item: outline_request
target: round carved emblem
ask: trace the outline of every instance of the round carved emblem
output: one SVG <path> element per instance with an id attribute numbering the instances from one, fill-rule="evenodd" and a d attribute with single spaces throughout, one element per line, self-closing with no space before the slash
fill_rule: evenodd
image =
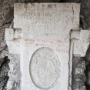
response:
<path id="1" fill-rule="evenodd" d="M 44 89 L 49 89 L 53 87 L 56 83 L 58 78 L 59 78 L 60 74 L 60 64 L 59 60 L 57 56 L 51 48 L 45 47 L 43 47 L 39 49 L 35 51 L 35 52 L 32 56 L 30 63 L 30 72 L 31 78 L 33 82 L 35 85 L 36 86 L 39 88 Z"/>

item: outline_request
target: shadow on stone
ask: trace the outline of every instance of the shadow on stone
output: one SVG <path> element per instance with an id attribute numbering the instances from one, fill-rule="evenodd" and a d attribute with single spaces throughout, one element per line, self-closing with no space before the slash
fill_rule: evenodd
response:
<path id="1" fill-rule="evenodd" d="M 2 62 L 3 61 L 0 67 L 0 90 L 6 90 L 6 85 L 9 77 L 8 77 L 9 65 L 8 67 L 9 60 L 7 56 L 4 58 L 3 58 Z"/>

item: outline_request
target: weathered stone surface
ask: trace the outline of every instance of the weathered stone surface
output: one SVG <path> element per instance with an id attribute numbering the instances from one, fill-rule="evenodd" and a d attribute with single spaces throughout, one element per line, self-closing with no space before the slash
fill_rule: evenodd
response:
<path id="1" fill-rule="evenodd" d="M 58 57 L 51 48 L 45 47 L 43 47 L 39 49 L 35 52 L 31 58 L 30 68 L 29 71 L 30 69 L 31 78 L 34 83 L 38 88 L 45 89 L 51 89 L 54 85 L 55 87 L 55 85 L 58 80 L 60 76 L 60 62 Z M 47 54 L 48 52 L 48 56 Z M 48 65 L 45 65 L 46 64 Z"/>
<path id="2" fill-rule="evenodd" d="M 86 65 L 86 72 L 85 70 L 86 76 L 86 86 L 87 90 L 89 90 L 90 88 L 90 44 L 85 57 Z"/>
<path id="3" fill-rule="evenodd" d="M 9 67 L 10 69 L 8 73 L 9 77 L 9 80 L 7 84 L 7 90 L 20 90 L 20 64 L 19 60 L 20 62 L 19 57 L 20 59 L 19 55 L 15 55 L 9 54 L 9 56 L 8 56 L 10 60 Z"/>
<path id="4" fill-rule="evenodd" d="M 87 61 L 90 61 L 90 45 L 89 45 L 85 58 Z"/>
<path id="5" fill-rule="evenodd" d="M 81 17 L 81 26 L 83 29 L 87 29 L 90 30 L 90 19 L 89 15 L 90 11 L 90 0 L 60 0 L 63 2 L 72 2 L 81 3 L 81 13 L 80 11 Z"/>
<path id="6" fill-rule="evenodd" d="M 71 39 L 73 43 L 73 51 L 74 57 L 76 55 L 77 56 L 78 55 L 82 57 L 85 57 L 87 50 L 89 46 L 90 41 L 90 37 L 89 34 L 90 36 L 90 31 L 88 30 L 82 30 L 78 31 L 72 30 L 71 33 Z M 86 35 L 85 36 L 85 34 L 86 34 Z"/>
<path id="7" fill-rule="evenodd" d="M 80 42 L 75 42 L 74 45 L 74 55 L 78 55 L 82 57 L 85 57 L 87 50 L 89 46 L 89 41 L 88 43 Z"/>
<path id="8" fill-rule="evenodd" d="M 0 69 L 0 90 L 7 90 L 6 87 L 7 82 L 9 77 L 8 77 L 9 65 L 8 67 L 9 59 L 6 57 L 4 58 L 3 58 L 2 62 L 3 60 L 2 64 L 0 63 L 1 64 Z"/>
<path id="9" fill-rule="evenodd" d="M 6 90 L 6 84 L 9 77 L 8 76 L 8 69 L 9 71 L 8 63 L 8 59 L 4 57 L 8 56 L 8 52 L 5 40 L 4 39 L 5 28 L 9 27 L 10 23 L 13 18 L 13 7 L 12 9 L 10 3 L 9 5 L 10 1 L 11 0 L 0 0 L 0 90 Z"/>
<path id="10" fill-rule="evenodd" d="M 50 13 L 44 12 L 42 15 L 41 13 L 42 10 L 40 6 L 39 5 L 41 4 L 34 4 L 37 6 L 38 10 L 31 4 L 16 4 L 15 6 L 15 10 L 14 27 L 17 28 L 22 28 L 22 35 L 17 34 L 16 29 L 15 32 L 16 32 L 15 35 L 12 35 L 16 40 L 22 38 L 26 40 L 22 41 L 17 43 L 22 45 L 19 46 L 23 46 L 21 48 L 22 52 L 21 57 L 23 60 L 21 60 L 21 64 L 22 63 L 27 63 L 24 59 L 28 58 L 27 60 L 29 61 L 29 57 L 25 54 L 30 54 L 30 58 L 32 52 L 28 51 L 29 50 L 34 52 L 35 50 L 36 46 L 37 46 L 41 47 L 38 45 L 40 44 L 42 47 L 46 42 L 46 46 L 49 43 L 53 43 L 53 40 L 55 45 L 57 45 L 56 41 L 52 39 L 60 39 L 62 45 L 63 42 L 63 49 L 57 49 L 61 54 L 61 52 L 65 52 L 69 53 L 69 49 L 65 48 L 69 46 L 64 47 L 64 43 L 68 43 L 69 45 L 69 39 L 70 39 L 68 35 L 71 29 L 78 29 L 79 31 L 79 17 L 78 12 L 76 16 L 77 9 L 79 13 L 79 11 L 74 5 L 73 3 L 71 6 L 67 4 L 65 5 L 69 8 L 65 8 L 65 7 L 62 9 L 63 5 L 62 3 L 61 8 L 56 9 L 55 11 L 58 10 L 65 10 L 63 18 L 64 18 L 65 21 L 63 21 L 63 19 L 61 19 L 62 15 L 59 12 L 55 14 L 55 12 L 54 13 L 50 10 L 49 9 L 58 7 L 58 4 L 51 4 L 53 5 L 47 4 L 42 4 L 42 5 L 44 9 L 48 8 L 49 12 Z M 85 53 L 87 49 L 89 37 L 84 37 L 83 31 L 82 33 L 81 31 L 80 36 L 78 39 L 82 40 L 77 43 L 75 41 L 74 46 L 74 53 L 72 54 L 81 54 L 81 56 L 85 56 Z M 24 83 L 29 83 L 33 84 L 27 79 L 26 78 L 26 74 L 28 79 L 29 78 L 28 74 L 29 73 L 25 70 L 28 69 L 28 65 L 26 65 L 26 67 L 22 64 L 21 67 L 21 72 L 22 76 L 21 81 L 24 81 L 22 82 L 21 83 L 21 90 L 23 89 L 25 89 L 23 90 L 32 88 L 28 86 L 28 84 L 25 86 L 24 87 Z M 80 81 L 80 77 L 76 79 L 77 83 L 76 87 L 75 85 L 73 85 L 77 88 L 73 88 L 76 90 L 77 89 L 83 89 L 84 90 L 85 88 L 84 84 Z M 84 72 L 83 69 L 81 69 L 80 67 L 76 69 L 75 74 L 82 74 L 83 76 Z M 8 83 L 9 89 L 10 89 L 14 88 L 14 81 Z M 53 23 L 58 20 L 59 18 L 58 24 L 61 24 L 61 26 L 58 25 L 56 28 Z M 40 88 L 44 87 L 36 84 L 41 84 L 36 82 L 35 81 L 33 78 L 34 81 L 36 86 Z M 14 69 L 14 65 L 12 64 L 10 66 L 12 72 Z M 31 7 L 36 10 L 37 10 L 37 12 L 33 12 L 31 9 Z M 65 29 L 63 25 L 63 24 L 65 25 L 67 21 L 68 21 L 68 26 L 66 25 Z M 13 54 L 13 50 L 16 48 L 14 46 L 11 50 L 9 49 Z M 25 49 L 26 47 L 28 43 L 28 49 L 27 49 L 26 48 L 24 53 L 23 48 L 24 47 Z M 37 17 L 42 21 L 38 22 L 36 21 L 38 21 Z M 33 47 L 31 44 L 36 45 L 33 50 Z M 6 43 L 12 43 L 9 38 L 9 41 Z M 61 30 L 62 29 L 61 33 L 56 33 L 60 31 L 57 30 Z M 64 53 L 64 58 L 60 56 L 61 58 L 65 59 L 65 55 Z M 75 13 L 69 13 L 68 15 L 68 12 L 73 12 Z M 70 14 L 72 16 L 70 17 L 68 17 L 68 16 Z M 50 22 L 50 20 L 52 20 L 54 19 L 54 21 Z M 36 27 L 38 31 L 36 33 Z M 80 87 L 78 88 L 78 85 L 83 87 Z M 61 15 L 61 16 L 58 17 L 59 14 Z M 71 21 L 71 23 L 69 20 L 68 19 L 72 20 Z M 8 75 L 13 78 L 13 76 L 11 75 L 12 76 Z M 21 18 L 21 14 L 23 14 L 22 16 Z M 57 31 L 53 31 L 53 29 L 55 30 Z M 47 88 L 47 86 L 43 88 Z M 66 87 L 62 87 L 62 89 L 64 88 Z M 67 11 L 67 12 L 66 14 L 65 11 Z M 39 43 L 38 44 L 38 39 L 39 41 Z M 45 19 L 49 18 L 48 19 L 48 20 Z M 36 25 L 35 26 L 35 27 L 32 26 Z M 75 36 L 72 37 L 75 38 Z M 41 37 L 42 39 L 42 40 L 40 39 Z M 64 75 L 62 78 L 64 77 L 65 79 Z M 62 22 L 64 23 L 59 23 Z M 89 32 L 84 32 L 87 33 Z M 7 36 L 9 35 L 8 33 Z M 78 36 L 79 36 L 79 35 L 75 35 Z M 16 49 L 15 52 L 17 51 Z M 61 73 L 62 74 L 64 71 Z M 36 89 L 34 86 L 33 87 Z M 19 7 L 19 11 L 18 9 Z M 40 9 L 41 11 L 39 11 Z M 33 19 L 32 17 L 33 15 Z M 53 19 L 51 19 L 52 17 Z M 17 22 L 18 20 L 18 24 Z M 33 21 L 33 25 L 32 23 Z M 53 34 L 53 38 L 52 36 Z M 13 42 L 15 42 L 14 40 Z M 76 48 L 75 46 L 76 44 Z M 32 48 L 30 48 L 31 46 Z M 23 68 L 24 66 L 25 68 Z M 60 86 L 59 88 L 61 88 Z M 71 8 L 72 7 L 72 10 Z M 42 27 L 43 26 L 45 27 Z M 47 30 L 48 29 L 50 30 Z M 12 38 L 11 39 L 12 41 Z M 51 40 L 48 40 L 49 39 Z M 81 46 L 78 46 L 79 45 Z M 64 49 L 66 50 L 63 50 Z M 27 80 L 29 81 L 26 81 Z M 27 53 L 26 52 L 27 51 Z"/>
<path id="11" fill-rule="evenodd" d="M 85 60 L 83 58 L 77 57 L 73 57 L 73 64 L 72 68 L 73 66 L 72 70 L 73 69 L 72 75 L 73 73 L 72 80 L 72 85 L 73 83 L 72 88 L 74 90 L 86 90 L 85 83 L 86 79 L 85 74 L 85 68 L 86 70 L 85 65 Z"/>
<path id="12" fill-rule="evenodd" d="M 11 12 L 13 9 L 9 9 L 8 9 L 13 7 L 13 3 L 14 3 L 14 1 L 16 2 L 25 2 L 25 0 L 0 0 L 0 21 L 1 22 L 0 25 L 3 25 L 4 22 L 4 26 L 2 26 L 0 27 L 0 42 L 3 40 L 4 40 L 4 28 L 8 27 L 10 24 L 6 23 L 5 21 L 7 21 L 7 20 L 4 20 L 5 17 L 5 15 L 3 16 L 3 14 L 7 12 L 8 13 L 8 12 Z M 82 22 L 82 27 L 86 29 L 90 28 L 90 25 L 89 24 L 90 24 L 90 21 L 89 21 L 90 19 L 89 18 L 90 18 L 89 13 L 90 13 L 90 7 L 89 4 L 90 4 L 90 0 L 80 0 L 81 3 L 81 14 L 84 15 L 82 16 L 82 20 L 81 21 Z M 67 2 L 72 1 L 72 2 L 78 2 L 79 0 L 67 0 Z M 2 9 L 4 7 L 5 8 L 7 5 L 10 5 L 10 7 L 7 8 L 7 10 L 4 9 Z M 12 14 L 8 14 L 10 17 L 9 18 L 11 18 L 13 16 L 13 13 Z M 87 57 L 88 57 L 88 61 L 90 57 L 89 52 L 88 53 Z M 2 51 L 2 49 L 4 49 L 3 45 L 2 48 L 0 48 L 0 50 Z M 59 0 L 62 1 L 62 2 L 66 0 Z M 2 58 L 0 59 L 2 61 Z M 9 10 L 11 10 L 9 11 Z M 6 46 L 4 45 L 4 46 Z M 9 9 L 9 10 L 8 10 Z M 4 11 L 5 10 L 5 11 Z M 7 16 L 7 15 L 6 15 Z M 1 45 L 0 45 L 1 46 Z M 4 54 L 5 55 L 5 54 Z M 4 56 L 3 56 L 4 57 Z"/>
<path id="13" fill-rule="evenodd" d="M 6 35 L 5 33 L 5 39 L 8 40 L 13 40 L 14 38 L 14 30 L 12 29 L 9 29 L 5 30 Z M 7 32 L 8 32 L 8 33 L 7 34 Z"/>
<path id="14" fill-rule="evenodd" d="M 35 90 L 37 89 L 33 84 L 31 81 L 30 77 L 29 76 L 29 72 L 27 71 L 29 67 L 29 61 L 32 53 L 33 52 L 38 49 L 41 47 L 39 46 L 45 47 L 44 45 L 48 46 L 49 44 L 53 49 L 56 53 L 58 49 L 58 53 L 62 55 L 60 56 L 59 54 L 59 60 L 61 56 L 62 59 L 63 58 L 63 61 L 60 61 L 60 62 L 65 64 L 61 66 L 66 66 L 62 68 L 65 68 L 68 64 L 68 63 L 66 64 L 64 62 L 65 59 L 67 57 L 68 59 L 69 52 L 69 47 L 70 46 L 66 45 L 70 43 L 69 40 L 70 39 L 68 35 L 69 35 L 71 28 L 80 30 L 79 29 L 79 9 L 77 9 L 76 8 L 73 3 L 72 5 L 68 7 L 68 4 L 65 4 L 68 9 L 64 7 L 63 9 L 63 4 L 61 4 L 61 8 L 59 8 L 58 7 L 58 4 L 33 4 L 36 6 L 32 6 L 31 4 L 15 4 L 15 10 L 14 27 L 17 28 L 22 28 L 22 33 L 21 38 L 25 39 L 20 42 L 21 50 L 21 75 L 22 73 L 21 82 L 21 90 L 25 90 L 30 89 L 33 87 L 29 86 L 32 85 Z M 54 12 L 50 9 L 53 8 L 56 10 L 53 11 L 59 10 L 66 10 L 67 13 L 64 13 L 64 17 L 63 15 L 65 21 L 64 22 L 62 18 L 61 20 L 62 15 L 57 11 L 56 15 L 55 12 L 53 13 Z M 35 84 L 38 88 L 50 88 L 46 85 L 47 86 L 42 86 L 37 80 L 37 78 L 35 82 L 35 80 L 35 78 L 32 79 Z M 84 71 L 79 66 L 76 70 L 75 74 L 82 74 L 83 76 Z M 57 47 L 55 51 L 55 48 L 59 43 L 56 42 L 57 39 L 60 39 L 61 45 L 63 45 L 63 46 L 60 51 Z M 63 85 L 57 86 L 56 89 L 63 89 L 67 90 L 69 89 L 65 87 L 66 83 L 65 85 L 64 83 L 64 87 L 62 87 Z M 44 9 L 48 8 L 49 12 L 45 10 L 43 14 L 41 14 L 42 8 L 41 9 L 40 5 L 43 6 L 43 10 Z M 54 22 L 57 22 L 58 19 L 61 19 L 58 22 L 58 24 L 61 24 L 61 26 L 58 25 L 57 27 L 54 26 Z M 64 72 L 64 70 L 60 69 L 62 71 L 61 73 L 61 77 L 63 78 L 67 77 L 63 74 Z M 64 27 L 63 24 L 65 25 L 67 20 L 68 21 L 68 26 L 67 26 L 64 28 L 62 27 Z M 37 12 L 33 12 L 31 9 L 31 7 L 36 10 L 37 10 Z M 65 83 L 68 81 L 69 78 L 66 78 L 63 82 L 65 81 Z M 85 89 L 84 83 L 83 86 L 79 88 L 81 89 Z M 85 50 L 83 55 L 81 56 L 85 55 L 86 49 L 87 49 L 85 46 L 84 50 Z M 68 18 L 68 12 L 70 12 L 72 13 L 71 14 L 69 13 L 71 16 L 70 18 L 69 16 Z M 81 82 L 78 77 L 77 79 L 77 83 Z M 55 44 L 54 49 L 51 44 L 51 43 Z M 12 64 L 11 67 L 10 65 L 12 71 L 14 67 Z M 64 58 L 63 56 L 62 58 L 64 52 L 67 52 L 68 54 L 65 54 L 64 54 Z M 39 30 L 40 31 L 35 32 L 36 28 L 35 28 L 36 26 L 38 31 Z M 24 63 L 28 63 L 26 66 L 22 64 Z M 84 36 L 81 33 L 80 37 Z M 30 56 L 27 56 L 27 52 L 30 55 Z M 54 21 L 50 22 L 50 20 L 53 20 L 54 18 Z M 63 81 L 61 80 L 58 82 L 60 83 Z M 78 13 L 75 13 L 77 10 L 78 10 Z M 41 20 L 40 22 L 36 22 L 39 20 Z M 87 43 L 87 37 L 86 39 L 84 38 L 86 41 Z M 27 83 L 26 86 L 23 85 L 26 83 Z M 32 75 L 31 79 L 33 77 L 35 77 L 31 74 Z M 72 20 L 70 22 L 68 19 Z M 61 16 L 58 17 L 58 15 L 61 15 Z M 22 16 L 21 18 L 21 14 L 23 14 Z M 53 31 L 53 29 L 55 30 L 57 31 Z M 23 48 L 24 46 L 24 50 L 23 52 Z M 66 69 L 67 75 L 68 73 Z M 69 8 L 72 7 L 73 9 Z M 37 8 L 34 7 L 37 6 Z M 73 13 L 71 12 L 73 12 L 74 10 L 74 13 Z M 72 17 L 72 19 L 70 19 L 71 17 Z M 49 18 L 48 19 L 48 20 L 45 19 Z M 35 27 L 34 27 L 34 23 L 35 25 Z M 65 31 L 64 31 L 63 29 L 65 29 Z M 17 40 L 18 37 L 16 37 Z M 41 37 L 42 39 L 42 40 L 40 39 Z M 34 46 L 34 47 L 32 46 L 33 44 Z M 65 58 L 65 55 L 67 56 Z M 82 83 L 79 84 L 82 85 Z M 78 89 L 78 88 L 79 87 L 75 88 Z M 54 88 L 51 89 L 54 90 Z M 60 23 L 61 22 L 62 22 L 64 23 Z M 62 30 L 63 30 L 63 31 L 59 31 Z M 15 39 L 14 35 L 13 36 Z M 81 39 L 83 38 L 78 38 Z M 79 45 L 81 44 L 76 44 Z M 31 83 L 29 84 L 31 85 L 28 84 L 28 83 Z M 19 11 L 18 9 L 19 7 Z M 38 7 L 38 11 L 37 9 Z M 57 8 L 59 9 L 55 9 Z M 64 12 L 66 11 L 62 11 Z M 24 19 L 24 23 L 23 21 Z M 18 24 L 17 22 L 18 20 Z M 17 34 L 15 35 L 17 36 Z M 53 34 L 53 38 L 52 36 Z M 11 43 L 10 41 L 9 43 Z M 38 57 L 37 55 L 36 57 Z M 27 62 L 26 60 L 27 58 Z M 31 70 L 30 72 L 32 72 Z M 33 74 L 35 75 L 37 74 Z M 8 88 L 10 88 L 9 86 Z M 12 86 L 11 88 L 13 88 Z M 45 27 L 42 27 L 43 26 Z M 48 29 L 50 30 L 47 30 Z M 62 33 L 59 33 L 60 32 Z M 51 40 L 48 40 L 49 39 Z M 55 40 L 52 40 L 53 39 Z M 66 50 L 63 50 L 64 49 Z M 62 76 L 63 75 L 65 76 Z"/>

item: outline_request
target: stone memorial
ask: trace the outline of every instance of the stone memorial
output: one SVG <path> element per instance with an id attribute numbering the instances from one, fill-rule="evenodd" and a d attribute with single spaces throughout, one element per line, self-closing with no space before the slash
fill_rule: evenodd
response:
<path id="1" fill-rule="evenodd" d="M 27 3 L 29 4 L 21 3 L 15 3 L 14 6 L 14 28 L 7 28 L 5 31 L 5 37 L 7 45 L 8 45 L 9 53 L 18 54 L 20 55 L 20 65 L 21 77 L 20 75 L 21 81 L 20 86 L 20 90 L 72 90 L 71 85 L 72 87 L 72 59 L 73 55 L 85 56 L 89 43 L 89 36 L 90 32 L 87 30 L 81 30 L 79 26 L 79 22 L 80 15 L 79 17 L 80 11 L 80 4 L 70 3 Z M 88 34 L 88 36 L 85 36 L 84 33 Z"/>

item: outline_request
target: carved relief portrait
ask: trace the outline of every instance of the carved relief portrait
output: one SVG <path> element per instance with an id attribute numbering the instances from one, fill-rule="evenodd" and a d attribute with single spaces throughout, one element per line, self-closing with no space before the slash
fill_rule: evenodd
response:
<path id="1" fill-rule="evenodd" d="M 30 63 L 30 74 L 32 81 L 35 85 L 37 87 L 41 89 L 49 89 L 55 86 L 60 75 L 60 62 L 58 58 L 58 57 L 51 48 L 47 47 L 43 47 L 35 51 L 31 58 Z"/>

